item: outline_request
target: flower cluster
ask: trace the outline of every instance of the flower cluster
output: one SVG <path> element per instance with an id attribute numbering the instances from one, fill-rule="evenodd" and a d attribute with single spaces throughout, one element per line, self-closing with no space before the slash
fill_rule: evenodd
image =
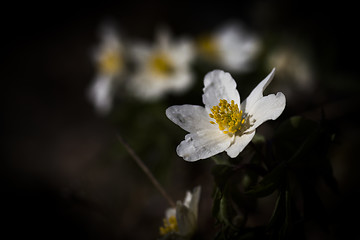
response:
<path id="1" fill-rule="evenodd" d="M 158 31 L 154 42 L 150 43 L 122 38 L 114 26 L 105 25 L 100 32 L 100 43 L 94 51 L 93 58 L 97 72 L 96 76 L 88 90 L 88 95 L 99 114 L 106 114 L 111 112 L 114 95 L 130 95 L 144 101 L 152 101 L 160 99 L 169 93 L 179 94 L 187 90 L 194 83 L 195 75 L 192 67 L 195 60 L 236 72 L 244 72 L 249 70 L 252 62 L 260 48 L 260 42 L 256 36 L 247 32 L 242 25 L 231 23 L 220 27 L 213 32 L 194 37 L 186 37 L 175 39 L 171 36 L 169 31 L 163 30 Z"/>
<path id="2" fill-rule="evenodd" d="M 295 47 L 285 48 L 281 47 L 268 56 L 264 54 L 259 55 L 261 43 L 257 36 L 247 31 L 242 25 L 232 23 L 221 27 L 212 32 L 194 37 L 180 38 L 175 37 L 165 30 L 158 31 L 153 42 L 130 40 L 119 34 L 114 27 L 106 25 L 100 33 L 101 42 L 93 52 L 92 58 L 96 68 L 96 75 L 88 90 L 88 96 L 99 113 L 104 115 L 111 112 L 114 98 L 130 97 L 130 101 L 123 105 L 125 114 L 119 114 L 121 119 L 126 118 L 128 124 L 124 124 L 133 135 L 139 134 L 155 141 L 153 145 L 159 146 L 159 153 L 175 155 L 166 150 L 175 148 L 172 141 L 167 141 L 170 134 L 157 128 L 159 121 L 153 121 L 147 116 L 161 114 L 161 123 L 169 124 L 164 115 L 188 133 L 176 148 L 176 154 L 188 162 L 211 158 L 216 162 L 211 171 L 214 178 L 213 204 L 212 213 L 220 230 L 215 239 L 232 239 L 265 237 L 287 239 L 288 229 L 296 227 L 289 225 L 302 219 L 291 221 L 290 206 L 296 207 L 300 203 L 291 203 L 295 195 L 301 197 L 302 193 L 292 193 L 305 186 L 291 187 L 302 183 L 302 178 L 294 180 L 297 174 L 291 173 L 294 169 L 303 168 L 300 172 L 307 172 L 306 161 L 322 164 L 326 163 L 325 151 L 331 140 L 330 135 L 319 125 L 299 117 L 291 118 L 281 125 L 279 129 L 270 133 L 274 135 L 270 142 L 267 137 L 259 135 L 258 127 L 268 120 L 276 120 L 284 111 L 287 101 L 291 103 L 291 96 L 282 86 L 282 92 L 263 94 L 275 76 L 275 67 L 252 89 L 246 98 L 241 99 L 237 88 L 238 84 L 246 87 L 247 77 L 258 76 L 250 71 L 254 66 L 256 56 L 261 56 L 266 62 L 262 65 L 270 70 L 275 65 L 279 78 L 285 80 L 290 87 L 289 77 L 298 88 L 297 93 L 310 93 L 314 76 L 305 55 Z M 138 165 L 148 176 L 153 184 L 167 200 L 171 207 L 166 209 L 164 218 L 159 230 L 160 239 L 189 239 L 194 236 L 197 226 L 201 186 L 196 187 L 191 191 L 187 191 L 184 201 L 173 201 L 134 152 L 126 143 L 120 140 Z M 199 73 L 204 76 L 202 98 L 203 106 L 187 104 L 169 106 L 166 111 L 163 104 L 159 108 L 136 102 L 133 98 L 147 102 L 161 99 L 168 94 L 182 94 L 192 86 Z M 267 226 L 252 226 L 254 219 L 250 219 L 258 199 L 269 196 L 276 192 L 278 197 L 272 197 L 274 209 Z M 146 112 L 141 112 L 141 122 L 128 117 L 134 112 L 126 112 L 134 109 L 138 110 L 138 106 L 146 108 Z M 331 166 L 325 166 L 323 172 L 331 184 L 335 182 L 331 177 Z M 133 124 L 138 127 L 140 122 L 141 130 L 134 132 L 129 125 Z M 300 206 L 297 216 L 304 216 Z M 250 143 L 251 148 L 240 155 Z M 309 174 L 315 173 L 312 168 Z M 143 121 L 143 115 L 148 121 Z M 253 83 L 250 79 L 248 86 Z"/>
<path id="3" fill-rule="evenodd" d="M 290 109 L 283 115 L 286 105 L 293 107 L 294 101 L 300 106 L 314 90 L 316 74 L 309 59 L 311 53 L 305 42 L 283 40 L 279 42 L 269 33 L 264 34 L 262 40 L 239 23 L 230 23 L 219 27 L 210 32 L 198 32 L 197 36 L 176 36 L 166 29 L 160 29 L 152 36 L 154 40 L 134 39 L 124 34 L 120 34 L 114 26 L 106 25 L 100 31 L 100 41 L 92 53 L 95 75 L 86 93 L 99 114 L 105 115 L 111 113 L 108 118 L 111 122 L 119 121 L 116 127 L 125 136 L 134 138 L 139 150 L 151 151 L 148 155 L 164 174 L 173 166 L 169 159 L 178 156 L 188 162 L 195 162 L 204 159 L 212 159 L 211 174 L 213 178 L 211 197 L 213 201 L 209 204 L 207 196 L 209 192 L 208 179 L 202 181 L 201 177 L 190 178 L 195 187 L 192 191 L 187 191 L 183 201 L 174 202 L 132 148 L 119 135 L 119 140 L 137 164 L 167 201 L 170 207 L 163 206 L 164 219 L 158 219 L 159 230 L 152 228 L 160 240 L 177 240 L 209 238 L 203 223 L 198 226 L 198 221 L 208 216 L 203 211 L 211 212 L 216 233 L 215 239 L 292 239 L 304 225 L 317 219 L 321 221 L 325 211 L 321 211 L 312 218 L 304 213 L 315 209 L 332 188 L 337 193 L 337 186 L 327 152 L 335 136 L 323 113 L 320 123 L 298 116 L 287 119 L 280 124 L 272 123 L 275 127 L 257 128 L 267 121 L 282 118 L 295 109 Z M 172 122 L 187 132 L 183 138 L 181 132 L 172 131 L 175 127 Z M 199 96 L 202 87 L 202 104 L 192 105 Z M 201 186 L 208 191 L 202 192 L 203 202 L 199 213 Z M 209 169 L 207 164 L 193 172 L 198 176 L 202 174 L 198 170 Z M 324 194 L 316 194 L 325 184 L 329 186 Z M 238 88 L 245 93 L 249 93 L 246 98 L 241 97 Z M 309 209 L 309 202 L 314 198 L 316 205 Z M 188 174 L 178 173 L 176 180 Z M 277 81 L 270 85 L 276 74 Z M 183 94 L 193 86 L 193 91 Z M 163 97 L 171 95 L 177 98 L 167 98 Z M 189 167 L 193 164 L 180 163 Z M 203 78 L 203 83 L 195 80 Z"/>

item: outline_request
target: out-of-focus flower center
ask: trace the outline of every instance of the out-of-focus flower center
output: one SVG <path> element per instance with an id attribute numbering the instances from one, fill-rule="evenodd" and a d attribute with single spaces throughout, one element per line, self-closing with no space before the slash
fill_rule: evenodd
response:
<path id="1" fill-rule="evenodd" d="M 218 57 L 219 55 L 219 50 L 217 45 L 213 38 L 210 36 L 202 36 L 198 39 L 197 43 L 200 53 L 207 57 L 214 59 Z"/>
<path id="2" fill-rule="evenodd" d="M 178 226 L 177 221 L 175 216 L 171 216 L 167 219 L 168 218 L 164 218 L 163 221 L 164 225 L 160 227 L 160 233 L 162 236 L 168 234 L 166 233 L 174 232 L 178 232 Z"/>
<path id="3" fill-rule="evenodd" d="M 158 75 L 165 76 L 172 74 L 174 71 L 174 67 L 171 61 L 171 60 L 166 54 L 162 53 L 157 53 L 152 56 L 150 60 L 150 68 L 154 73 Z"/>
<path id="4" fill-rule="evenodd" d="M 115 74 L 121 71 L 123 67 L 123 61 L 121 56 L 118 52 L 114 51 L 109 51 L 105 53 L 104 53 L 99 62 L 99 68 L 102 73 L 107 74 Z"/>
<path id="5" fill-rule="evenodd" d="M 211 113 L 208 115 L 216 121 L 210 121 L 211 124 L 218 124 L 219 128 L 223 133 L 228 134 L 233 134 L 238 133 L 242 134 L 245 130 L 249 128 L 250 124 L 249 125 L 248 117 L 244 114 L 242 110 L 239 110 L 239 107 L 232 99 L 230 105 L 225 99 L 221 99 L 219 104 L 211 108 Z"/>

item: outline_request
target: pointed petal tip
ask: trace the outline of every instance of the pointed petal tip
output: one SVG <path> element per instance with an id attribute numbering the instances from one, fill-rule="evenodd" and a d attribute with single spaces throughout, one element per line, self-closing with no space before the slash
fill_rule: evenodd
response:
<path id="1" fill-rule="evenodd" d="M 275 66 L 274 69 L 273 67 L 271 71 L 268 75 L 268 77 L 272 79 L 274 77 L 276 70 Z"/>

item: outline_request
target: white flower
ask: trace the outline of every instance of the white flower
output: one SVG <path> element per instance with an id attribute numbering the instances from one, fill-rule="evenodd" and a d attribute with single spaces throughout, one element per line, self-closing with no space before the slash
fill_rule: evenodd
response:
<path id="1" fill-rule="evenodd" d="M 246 100 L 240 104 L 240 96 L 236 88 L 236 83 L 229 73 L 219 70 L 215 70 L 207 74 L 204 79 L 204 93 L 202 97 L 205 108 L 201 106 L 191 105 L 171 106 L 166 110 L 166 114 L 169 119 L 182 128 L 190 133 L 185 136 L 185 140 L 181 142 L 177 149 L 177 154 L 182 157 L 187 161 L 196 161 L 200 159 L 205 159 L 224 151 L 232 158 L 235 158 L 246 146 L 252 139 L 255 134 L 256 128 L 264 122 L 271 119 L 274 120 L 279 117 L 285 108 L 286 100 L 284 94 L 279 91 L 276 95 L 272 94 L 263 97 L 263 92 L 271 81 L 275 72 L 274 68 L 269 75 L 255 87 Z"/>
<path id="2" fill-rule="evenodd" d="M 109 25 L 107 25 L 102 28 L 100 33 L 101 41 L 100 45 L 97 47 L 93 53 L 93 61 L 95 62 L 97 69 L 96 77 L 95 77 L 88 90 L 88 94 L 90 101 L 92 101 L 95 106 L 96 110 L 101 114 L 106 114 L 111 110 L 112 106 L 112 102 L 114 91 L 115 86 L 117 82 L 121 77 L 124 73 L 125 66 L 124 63 L 124 51 L 123 46 L 117 33 L 114 28 Z"/>
<path id="3" fill-rule="evenodd" d="M 124 47 L 118 33 L 114 27 L 110 25 L 106 25 L 101 28 L 100 35 L 101 41 L 99 45 L 95 50 L 93 54 L 93 59 L 97 65 L 98 71 L 102 74 L 110 76 L 116 76 L 122 73 L 124 69 Z"/>
<path id="4" fill-rule="evenodd" d="M 224 69 L 235 72 L 241 72 L 249 70 L 251 66 L 251 62 L 259 51 L 260 47 L 260 41 L 256 36 L 251 34 L 239 23 L 230 23 L 221 27 L 210 36 L 203 36 L 199 38 L 198 45 L 199 54 L 205 59 L 220 65 Z"/>
<path id="5" fill-rule="evenodd" d="M 184 201 L 185 202 L 177 201 L 176 208 L 171 208 L 167 209 L 165 213 L 164 224 L 160 229 L 160 234 L 165 235 L 170 233 L 174 233 L 184 237 L 187 237 L 192 235 L 196 229 L 198 216 L 198 206 L 200 198 L 201 191 L 201 187 L 198 186 L 194 188 L 193 192 L 187 191 Z"/>
<path id="6" fill-rule="evenodd" d="M 188 40 L 183 39 L 177 42 L 171 42 L 168 32 L 161 31 L 158 35 L 157 41 L 152 47 L 145 44 L 135 44 L 132 49 L 132 56 L 136 66 L 136 71 L 129 82 L 129 89 L 138 97 L 145 100 L 155 100 L 160 98 L 165 94 L 169 92 L 179 93 L 187 89 L 193 81 L 193 75 L 190 69 L 190 64 L 194 56 L 193 44 Z"/>
<path id="7" fill-rule="evenodd" d="M 270 52 L 266 60 L 266 64 L 269 65 L 271 64 L 276 66 L 279 81 L 277 83 L 282 86 L 283 91 L 285 92 L 288 98 L 293 96 L 296 92 L 300 92 L 300 94 L 306 93 L 310 93 L 314 89 L 315 81 L 314 70 L 312 67 L 311 60 L 308 49 L 300 44 L 297 44 L 293 46 L 285 43 Z"/>

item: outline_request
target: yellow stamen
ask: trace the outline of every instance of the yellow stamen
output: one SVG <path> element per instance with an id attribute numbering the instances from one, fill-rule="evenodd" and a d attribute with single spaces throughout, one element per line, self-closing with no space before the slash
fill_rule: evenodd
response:
<path id="1" fill-rule="evenodd" d="M 157 53 L 153 55 L 150 60 L 150 68 L 155 74 L 165 76 L 173 73 L 174 72 L 174 68 L 173 64 L 171 60 L 166 54 L 162 53 Z"/>
<path id="2" fill-rule="evenodd" d="M 225 99 L 221 99 L 218 105 L 212 107 L 211 110 L 212 113 L 209 114 L 209 117 L 214 119 L 218 125 L 220 130 L 227 134 L 234 134 L 239 131 L 242 132 L 248 128 L 249 126 L 246 116 L 241 109 L 240 111 L 237 103 L 236 105 L 233 99 L 230 104 Z M 214 121 L 210 121 L 211 124 L 215 124 Z"/>
<path id="3" fill-rule="evenodd" d="M 164 226 L 161 226 L 160 229 L 160 235 L 166 235 L 167 233 L 174 232 L 178 232 L 178 226 L 177 221 L 175 216 L 171 216 L 167 219 L 163 219 Z"/>
<path id="4" fill-rule="evenodd" d="M 216 43 L 212 37 L 204 35 L 204 36 L 199 37 L 197 43 L 200 53 L 210 58 L 214 59 L 218 57 L 219 53 L 219 51 Z"/>
<path id="5" fill-rule="evenodd" d="M 106 52 L 102 55 L 100 60 L 98 64 L 99 68 L 99 72 L 100 71 L 105 74 L 115 74 L 121 71 L 123 67 L 124 64 L 121 56 L 118 52 L 114 51 L 110 51 Z"/>

